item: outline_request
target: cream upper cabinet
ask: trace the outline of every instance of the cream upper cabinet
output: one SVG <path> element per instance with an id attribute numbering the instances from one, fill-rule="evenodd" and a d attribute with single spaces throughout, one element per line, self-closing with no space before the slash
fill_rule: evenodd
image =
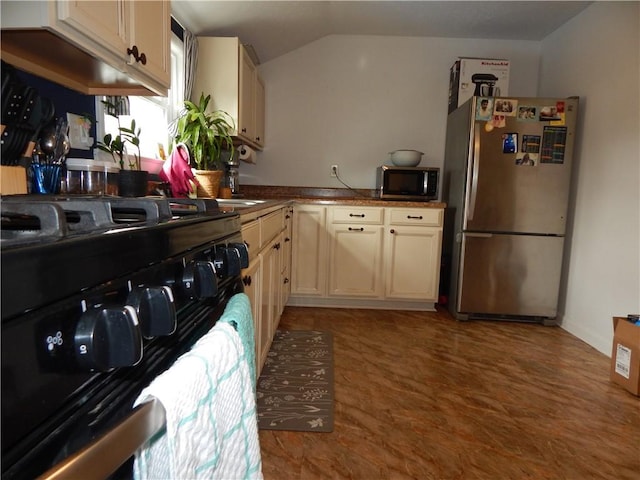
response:
<path id="1" fill-rule="evenodd" d="M 209 108 L 213 110 L 222 110 L 228 113 L 232 118 L 236 128 L 233 133 L 240 141 L 260 150 L 264 144 L 264 85 L 258 75 L 257 69 L 244 47 L 236 37 L 198 37 L 198 64 L 192 97 L 192 100 L 197 101 L 202 93 L 212 96 Z"/>
<path id="2" fill-rule="evenodd" d="M 327 207 L 319 205 L 304 204 L 294 205 L 292 232 L 293 239 L 292 256 L 292 277 L 291 294 L 299 296 L 325 296 L 327 291 L 326 282 L 328 266 L 327 257 L 326 215 Z"/>
<path id="3" fill-rule="evenodd" d="M 264 83 L 260 77 L 256 75 L 255 92 L 254 96 L 255 100 L 255 140 L 258 147 L 261 148 L 264 146 L 265 132 L 265 88 Z"/>
<path id="4" fill-rule="evenodd" d="M 384 209 L 373 207 L 331 207 L 330 211 L 329 242 L 329 276 L 328 295 L 349 296 L 381 297 L 383 293 L 382 262 L 383 256 L 383 225 Z"/>
<path id="5" fill-rule="evenodd" d="M 170 4 L 169 0 L 143 1 L 81 1 L 1 2 L 2 14 L 2 56 L 4 60 L 19 68 L 85 94 L 160 95 L 166 96 L 170 83 Z M 137 55 L 128 52 L 137 51 Z"/>
<path id="6" fill-rule="evenodd" d="M 386 298 L 403 299 L 412 299 L 436 302 L 438 297 L 443 215 L 443 209 L 403 209 L 387 208 L 385 263 L 385 294 Z"/>
<path id="7" fill-rule="evenodd" d="M 137 60 L 130 54 L 128 63 L 129 69 L 141 76 L 148 78 L 150 82 L 155 82 L 168 88 L 171 80 L 170 45 L 171 28 L 170 23 L 170 1 L 148 1 L 129 1 L 130 26 L 128 39 L 129 43 L 128 50 L 137 48 L 140 56 L 144 55 L 145 61 Z"/>

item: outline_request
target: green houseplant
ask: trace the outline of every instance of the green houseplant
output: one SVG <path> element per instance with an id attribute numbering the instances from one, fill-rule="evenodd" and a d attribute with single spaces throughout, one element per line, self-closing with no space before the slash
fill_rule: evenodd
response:
<path id="1" fill-rule="evenodd" d="M 136 125 L 135 119 L 131 119 L 130 126 L 126 127 L 121 125 L 120 116 L 108 114 L 116 118 L 118 125 L 118 134 L 115 136 L 109 133 L 104 136 L 103 141 L 97 143 L 97 148 L 105 152 L 110 154 L 114 161 L 119 164 L 120 170 L 118 177 L 118 194 L 121 196 L 145 196 L 147 192 L 148 172 L 141 169 L 141 163 L 140 140 L 141 128 Z M 105 106 L 108 112 L 114 111 L 114 104 L 103 100 L 102 102 Z M 133 145 L 134 149 L 133 153 L 129 154 L 126 147 L 127 144 Z M 129 169 L 124 169 L 126 165 Z"/>
<path id="2" fill-rule="evenodd" d="M 202 92 L 197 104 L 188 100 L 184 101 L 184 114 L 178 119 L 175 143 L 184 143 L 190 151 L 192 165 L 196 168 L 195 174 L 199 184 L 198 195 L 216 197 L 223 171 L 222 159 L 226 151 L 232 157 L 234 153 L 233 141 L 231 134 L 235 128 L 232 118 L 227 112 L 221 110 L 207 111 L 212 95 L 205 96 Z"/>

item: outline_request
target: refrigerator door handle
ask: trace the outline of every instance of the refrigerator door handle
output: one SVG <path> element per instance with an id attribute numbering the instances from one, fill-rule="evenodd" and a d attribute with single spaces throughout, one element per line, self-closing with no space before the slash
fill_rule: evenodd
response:
<path id="1" fill-rule="evenodd" d="M 493 234 L 489 233 L 471 233 L 465 232 L 465 235 L 468 237 L 485 238 L 489 238 L 493 237 Z"/>
<path id="2" fill-rule="evenodd" d="M 477 121 L 474 125 L 473 152 L 469 163 L 472 165 L 471 186 L 470 191 L 468 212 L 467 216 L 467 220 L 473 220 L 476 201 L 478 177 L 480 157 L 480 126 Z"/>

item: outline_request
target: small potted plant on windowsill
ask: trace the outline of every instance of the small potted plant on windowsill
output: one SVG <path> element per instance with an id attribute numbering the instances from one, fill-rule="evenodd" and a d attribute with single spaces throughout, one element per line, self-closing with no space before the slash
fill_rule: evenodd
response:
<path id="1" fill-rule="evenodd" d="M 198 196 L 205 197 L 217 197 L 221 178 L 223 173 L 222 159 L 224 152 L 228 152 L 231 159 L 234 154 L 233 140 L 230 133 L 234 131 L 233 121 L 228 113 L 221 110 L 206 111 L 212 96 L 201 94 L 198 104 L 188 101 L 184 101 L 185 113 L 178 119 L 175 143 L 184 143 L 189 150 L 198 183 Z"/>
<path id="2" fill-rule="evenodd" d="M 141 169 L 140 134 L 142 129 L 137 126 L 134 118 L 128 128 L 121 125 L 119 116 L 111 115 L 116 117 L 118 122 L 118 134 L 114 136 L 110 134 L 105 135 L 102 142 L 97 142 L 97 148 L 110 154 L 115 162 L 119 164 L 120 170 L 118 177 L 118 196 L 134 197 L 146 196 L 148 185 L 148 171 Z M 128 144 L 132 145 L 135 149 L 133 153 L 128 154 L 126 146 Z M 103 101 L 106 107 L 112 106 L 109 102 Z"/>

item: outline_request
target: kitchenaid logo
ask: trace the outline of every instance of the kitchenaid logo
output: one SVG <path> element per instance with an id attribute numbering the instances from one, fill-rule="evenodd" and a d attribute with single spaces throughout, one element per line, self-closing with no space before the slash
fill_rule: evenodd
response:
<path id="1" fill-rule="evenodd" d="M 506 61 L 482 61 L 481 63 L 482 65 L 493 66 L 508 66 L 510 62 Z"/>

